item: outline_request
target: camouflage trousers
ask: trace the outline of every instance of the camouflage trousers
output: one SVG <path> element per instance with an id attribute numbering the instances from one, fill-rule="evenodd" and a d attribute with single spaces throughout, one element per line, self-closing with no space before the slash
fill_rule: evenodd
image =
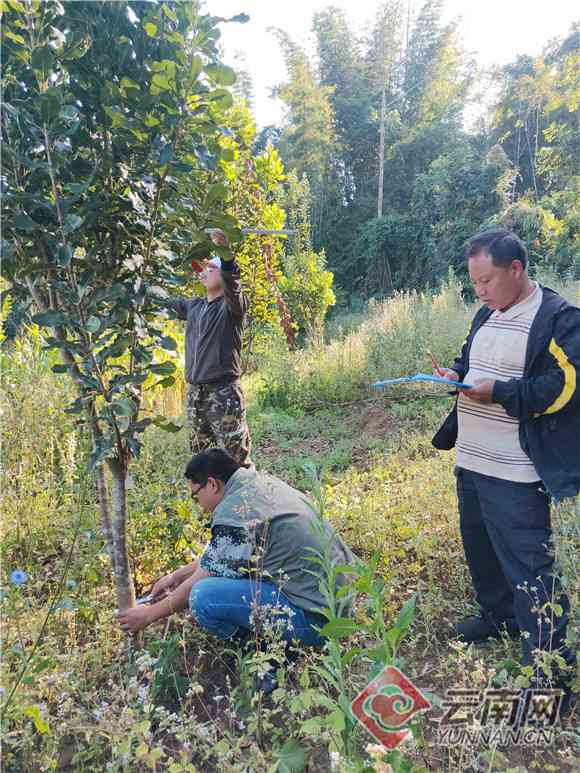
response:
<path id="1" fill-rule="evenodd" d="M 212 447 L 221 447 L 241 464 L 248 464 L 250 460 L 251 442 L 245 411 L 245 399 L 239 383 L 222 383 L 211 384 L 190 384 L 188 388 L 187 401 L 187 417 L 190 430 L 190 448 L 194 454 Z"/>

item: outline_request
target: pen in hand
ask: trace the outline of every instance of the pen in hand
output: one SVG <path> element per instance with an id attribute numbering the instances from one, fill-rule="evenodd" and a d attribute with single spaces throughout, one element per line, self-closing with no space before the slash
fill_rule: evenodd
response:
<path id="1" fill-rule="evenodd" d="M 436 373 L 439 376 L 443 378 L 444 374 L 439 366 L 435 357 L 431 351 L 427 349 L 426 351 L 431 360 L 433 369 Z"/>

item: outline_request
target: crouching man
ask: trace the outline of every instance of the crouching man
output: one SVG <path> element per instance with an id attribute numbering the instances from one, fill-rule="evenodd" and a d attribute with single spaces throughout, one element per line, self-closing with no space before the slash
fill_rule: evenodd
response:
<path id="1" fill-rule="evenodd" d="M 151 624 L 189 606 L 193 618 L 210 633 L 221 639 L 243 638 L 253 629 L 256 620 L 264 620 L 270 613 L 282 639 L 307 645 L 318 645 L 324 642 L 316 628 L 324 625 L 325 618 L 316 611 L 326 605 L 319 587 L 322 569 L 320 563 L 311 559 L 319 555 L 326 555 L 333 565 L 353 564 L 356 558 L 328 523 L 320 519 L 304 495 L 275 477 L 257 472 L 255 467 L 244 468 L 222 449 L 211 449 L 195 455 L 186 467 L 185 476 L 192 496 L 204 511 L 211 514 L 211 539 L 201 557 L 158 581 L 152 588 L 154 603 L 125 610 L 119 614 L 120 626 L 133 634 Z M 338 586 L 347 583 L 347 574 L 338 574 Z"/>

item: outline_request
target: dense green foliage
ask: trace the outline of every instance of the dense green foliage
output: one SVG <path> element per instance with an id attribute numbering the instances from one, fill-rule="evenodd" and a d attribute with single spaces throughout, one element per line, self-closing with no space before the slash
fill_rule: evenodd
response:
<path id="1" fill-rule="evenodd" d="M 550 43 L 540 58 L 519 57 L 514 63 L 490 73 L 478 72 L 462 45 L 455 24 L 442 24 L 443 0 L 427 0 L 414 16 L 408 13 L 409 6 L 395 0 L 380 3 L 374 23 L 360 36 L 343 10 L 331 6 L 313 16 L 316 54 L 311 62 L 301 48 L 282 35 L 287 63 L 287 79 L 277 92 L 287 107 L 284 123 L 280 131 L 265 130 L 265 135 L 276 141 L 286 167 L 308 176 L 313 191 L 312 214 L 314 249 L 324 249 L 343 298 L 381 296 L 395 288 L 420 287 L 440 281 L 450 266 L 462 271 L 462 249 L 466 239 L 483 226 L 499 222 L 514 228 L 530 245 L 535 262 L 578 273 L 580 262 L 580 179 L 578 163 L 579 39 L 577 26 L 563 39 Z M 380 156 L 381 104 L 384 96 L 384 174 L 381 205 L 377 206 Z M 475 103 L 483 99 L 486 108 L 474 123 Z"/>

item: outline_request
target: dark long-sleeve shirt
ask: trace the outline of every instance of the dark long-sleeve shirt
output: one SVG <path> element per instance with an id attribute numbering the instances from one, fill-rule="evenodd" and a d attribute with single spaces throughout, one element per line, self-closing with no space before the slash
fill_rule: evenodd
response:
<path id="1" fill-rule="evenodd" d="M 233 262 L 224 262 L 222 264 L 222 275 L 224 286 L 224 295 L 211 301 L 204 298 L 165 298 L 166 305 L 174 309 L 178 317 L 186 322 L 185 347 L 186 351 L 185 374 L 187 382 L 197 384 L 235 381 L 241 377 L 241 356 L 242 334 L 248 303 L 241 289 L 239 267 Z"/>

